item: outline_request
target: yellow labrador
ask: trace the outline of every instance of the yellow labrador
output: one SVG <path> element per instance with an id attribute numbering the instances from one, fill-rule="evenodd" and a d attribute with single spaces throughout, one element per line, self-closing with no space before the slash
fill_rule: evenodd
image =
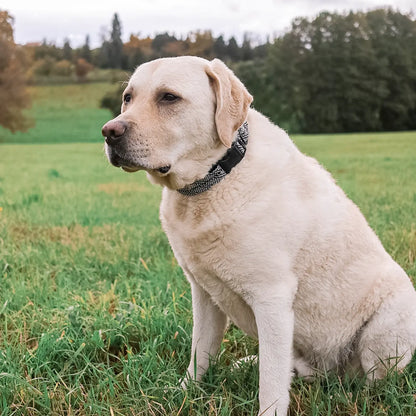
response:
<path id="1" fill-rule="evenodd" d="M 356 369 L 372 378 L 382 378 L 391 365 L 401 369 L 408 363 L 416 346 L 416 293 L 408 276 L 384 249 L 355 204 L 348 199 L 329 174 L 313 159 L 302 154 L 284 131 L 249 106 L 253 98 L 232 72 L 219 60 L 208 61 L 197 57 L 181 57 L 156 60 L 142 65 L 133 74 L 123 95 L 122 113 L 103 127 L 109 162 L 129 172 L 145 169 L 151 182 L 164 186 L 160 212 L 161 220 L 177 259 L 191 285 L 194 321 L 188 378 L 200 380 L 218 350 L 229 319 L 259 341 L 260 391 L 260 414 L 265 415 L 285 415 L 288 409 L 290 381 L 293 369 L 303 376 L 312 376 L 316 371 Z"/>

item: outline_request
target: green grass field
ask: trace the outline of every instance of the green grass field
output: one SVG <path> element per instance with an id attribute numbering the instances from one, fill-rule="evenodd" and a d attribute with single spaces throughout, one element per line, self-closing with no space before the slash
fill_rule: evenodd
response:
<path id="1" fill-rule="evenodd" d="M 0 143 L 6 142 L 11 143 L 50 143 L 73 142 L 97 142 L 102 140 L 100 129 L 96 127 L 105 123 L 110 115 L 109 111 L 99 108 L 99 101 L 106 92 L 117 89 L 117 84 L 101 83 L 92 83 L 88 84 L 77 84 L 42 86 L 30 87 L 33 107 L 27 113 L 36 123 L 33 128 L 23 133 L 19 132 L 14 134 L 0 127 Z"/>
<path id="2" fill-rule="evenodd" d="M 35 88 L 36 100 L 32 113 L 40 120 L 34 130 L 14 136 L 0 130 L 0 140 L 9 142 L 0 146 L 0 415 L 257 415 L 258 367 L 247 363 L 239 370 L 229 371 L 234 360 L 257 352 L 257 343 L 232 326 L 227 333 L 218 358 L 201 383 L 184 391 L 178 386 L 189 359 L 192 322 L 190 291 L 157 220 L 160 189 L 149 184 L 143 173 L 127 174 L 110 166 L 104 155 L 100 127 L 111 115 L 96 108 L 97 99 L 112 85 L 88 84 L 77 90 L 72 86 Z M 332 172 L 341 186 L 360 207 L 390 253 L 416 282 L 416 162 L 416 133 L 379 134 L 294 137 L 301 150 L 315 157 Z M 416 359 L 403 374 L 393 373 L 375 386 L 366 386 L 362 379 L 342 380 L 330 374 L 310 383 L 294 378 L 291 394 L 291 415 L 416 415 Z"/>

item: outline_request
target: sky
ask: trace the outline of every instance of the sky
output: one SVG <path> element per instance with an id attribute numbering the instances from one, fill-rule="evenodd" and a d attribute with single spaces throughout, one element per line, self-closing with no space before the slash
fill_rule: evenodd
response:
<path id="1" fill-rule="evenodd" d="M 298 16 L 312 17 L 324 10 L 342 12 L 352 10 L 360 10 L 365 11 L 379 7 L 390 6 L 403 12 L 416 12 L 416 0 L 392 0 L 388 1 L 378 0 L 120 0 L 116 1 L 96 0 L 73 0 L 61 2 L 56 0 L 0 0 L 0 10 L 7 10 L 14 18 L 14 35 L 16 43 L 40 42 L 44 39 L 61 47 L 66 38 L 70 40 L 71 46 L 78 47 L 85 43 L 86 36 L 90 35 L 90 45 L 94 47 L 99 46 L 103 37 L 109 32 L 113 15 L 117 12 L 122 24 L 123 41 L 127 41 L 131 33 L 143 36 L 166 32 L 180 36 L 184 36 L 192 30 L 212 30 L 215 36 L 224 35 L 226 39 L 235 36 L 238 40 L 242 39 L 244 33 L 248 32 L 263 42 L 268 36 L 279 35 L 289 28 L 292 20 Z"/>

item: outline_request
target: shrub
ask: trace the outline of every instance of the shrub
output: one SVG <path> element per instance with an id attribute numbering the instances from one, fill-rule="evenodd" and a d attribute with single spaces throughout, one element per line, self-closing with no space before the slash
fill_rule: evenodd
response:
<path id="1" fill-rule="evenodd" d="M 72 75 L 73 71 L 73 66 L 70 61 L 66 60 L 61 60 L 57 62 L 52 66 L 51 73 L 54 75 L 70 77 Z"/>
<path id="2" fill-rule="evenodd" d="M 122 84 L 118 86 L 118 87 L 115 91 L 109 92 L 105 94 L 102 98 L 100 102 L 100 108 L 104 108 L 109 109 L 112 113 L 114 117 L 118 116 L 120 114 L 121 108 L 121 96 L 124 89 L 125 88 L 123 84 Z"/>
<path id="3" fill-rule="evenodd" d="M 75 68 L 75 72 L 77 77 L 79 81 L 85 81 L 87 74 L 93 70 L 94 69 L 93 65 L 88 62 L 83 58 L 78 58 L 76 62 Z"/>

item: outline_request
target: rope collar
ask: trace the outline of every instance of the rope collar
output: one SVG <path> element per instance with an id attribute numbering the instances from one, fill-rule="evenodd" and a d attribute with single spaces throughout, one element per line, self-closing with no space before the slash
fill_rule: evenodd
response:
<path id="1" fill-rule="evenodd" d="M 221 160 L 213 165 L 206 176 L 178 190 L 179 193 L 186 196 L 194 196 L 209 190 L 214 185 L 220 182 L 243 158 L 246 152 L 246 148 L 248 141 L 248 124 L 246 121 L 238 130 L 236 138 Z"/>

